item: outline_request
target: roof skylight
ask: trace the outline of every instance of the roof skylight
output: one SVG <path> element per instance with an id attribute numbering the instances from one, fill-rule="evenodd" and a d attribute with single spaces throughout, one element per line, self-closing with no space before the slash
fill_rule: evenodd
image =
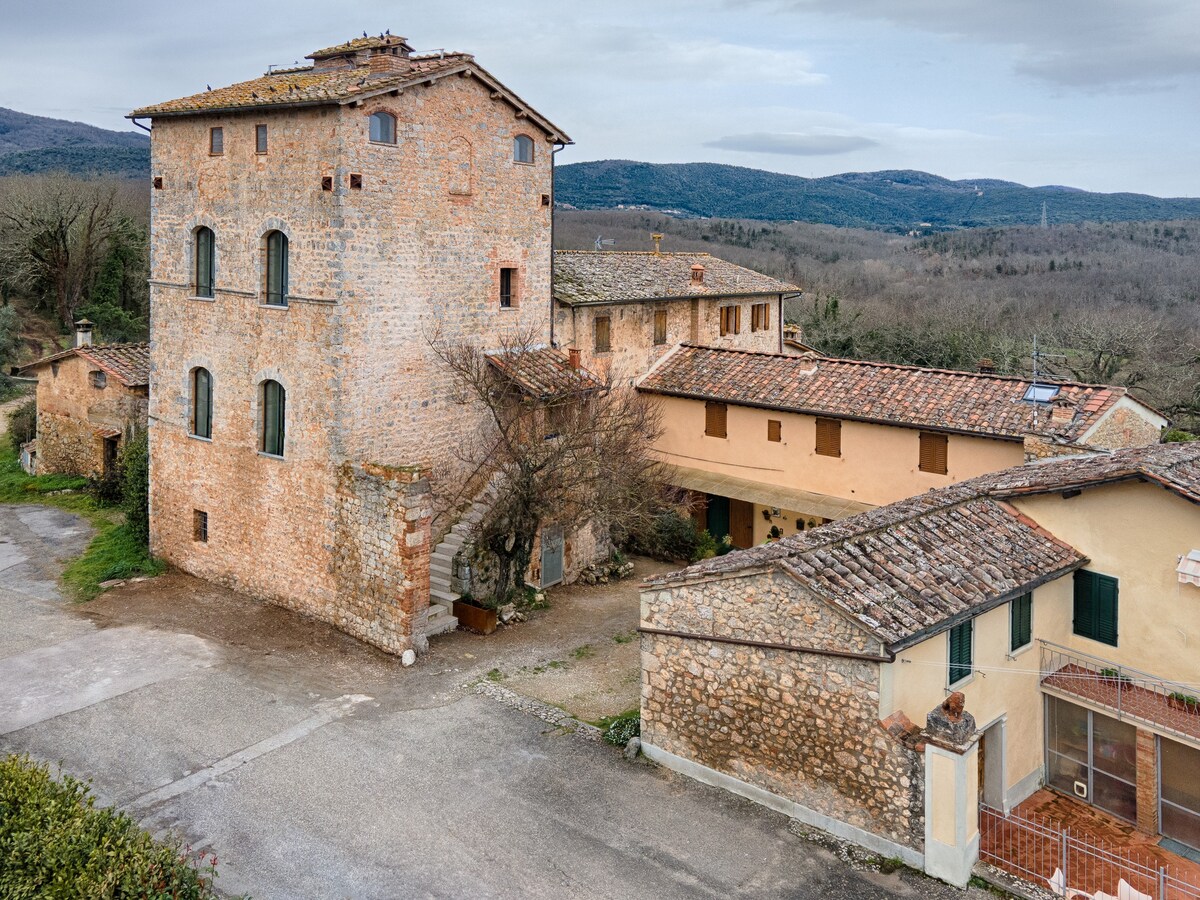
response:
<path id="1" fill-rule="evenodd" d="M 1024 395 L 1024 400 L 1036 403 L 1048 403 L 1057 397 L 1060 391 L 1059 385 L 1034 383 L 1029 386 Z"/>

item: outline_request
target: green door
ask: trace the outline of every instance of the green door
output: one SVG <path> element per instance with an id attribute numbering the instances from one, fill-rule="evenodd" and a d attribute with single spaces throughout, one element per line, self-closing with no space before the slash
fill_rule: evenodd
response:
<path id="1" fill-rule="evenodd" d="M 730 504 L 728 498 L 715 495 L 708 495 L 707 514 L 707 529 L 714 538 L 719 541 L 725 536 L 730 534 Z"/>

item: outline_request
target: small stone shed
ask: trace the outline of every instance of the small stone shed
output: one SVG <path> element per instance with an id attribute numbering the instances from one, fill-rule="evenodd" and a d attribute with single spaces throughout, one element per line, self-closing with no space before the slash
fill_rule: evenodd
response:
<path id="1" fill-rule="evenodd" d="M 26 449 L 27 468 L 32 474 L 61 474 L 98 476 L 112 468 L 125 441 L 147 426 L 149 379 L 149 344 L 134 343 L 92 346 L 90 323 L 77 323 L 77 347 L 47 356 L 19 369 L 18 374 L 36 376 L 37 437 Z"/>

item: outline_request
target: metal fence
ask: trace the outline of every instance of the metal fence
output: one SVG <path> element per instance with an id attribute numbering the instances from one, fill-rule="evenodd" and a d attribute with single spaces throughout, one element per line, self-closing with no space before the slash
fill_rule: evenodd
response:
<path id="1" fill-rule="evenodd" d="M 1048 819 L 1005 814 L 993 808 L 980 806 L 980 860 L 1068 900 L 1200 900 L 1200 884 L 1189 876 L 1161 865 L 1158 859 L 1098 841 L 1090 835 L 1074 834 Z"/>

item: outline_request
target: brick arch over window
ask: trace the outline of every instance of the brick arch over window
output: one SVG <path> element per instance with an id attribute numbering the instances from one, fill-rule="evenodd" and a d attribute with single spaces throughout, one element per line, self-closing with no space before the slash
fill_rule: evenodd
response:
<path id="1" fill-rule="evenodd" d="M 453 195 L 468 195 L 472 193 L 473 187 L 473 181 L 474 157 L 472 143 L 466 138 L 459 135 L 450 139 L 447 148 L 447 181 L 449 193 Z"/>

